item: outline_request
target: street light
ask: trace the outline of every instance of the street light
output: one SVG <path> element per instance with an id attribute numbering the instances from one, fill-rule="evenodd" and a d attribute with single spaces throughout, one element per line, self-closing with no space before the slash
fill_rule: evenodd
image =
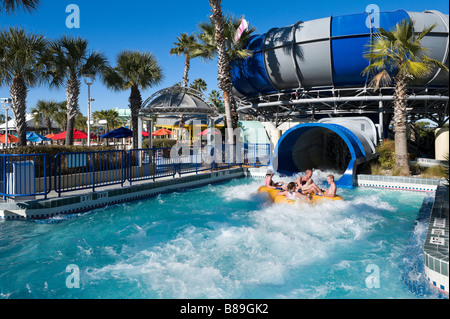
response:
<path id="1" fill-rule="evenodd" d="M 5 111 L 6 113 L 5 124 L 6 122 L 5 130 L 6 132 L 5 137 L 6 148 L 10 147 L 9 146 L 8 139 L 8 114 L 9 108 L 12 103 L 12 99 L 10 98 L 1 98 L 1 101 L 2 107 Z"/>
<path id="2" fill-rule="evenodd" d="M 84 81 L 88 86 L 88 124 L 87 122 L 88 128 L 88 146 L 91 146 L 91 102 L 95 100 L 90 98 L 90 86 L 94 83 L 95 79 L 95 75 L 91 73 L 85 73 L 84 75 L 83 73 Z"/>

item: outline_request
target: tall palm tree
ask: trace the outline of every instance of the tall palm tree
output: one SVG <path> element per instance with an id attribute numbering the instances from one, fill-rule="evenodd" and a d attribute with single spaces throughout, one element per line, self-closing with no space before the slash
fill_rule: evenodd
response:
<path id="1" fill-rule="evenodd" d="M 138 121 L 138 114 L 143 102 L 142 100 L 141 91 L 160 83 L 163 77 L 162 70 L 155 56 L 151 52 L 124 51 L 117 56 L 117 66 L 113 68 L 109 67 L 104 73 L 104 81 L 108 88 L 117 91 L 121 91 L 130 90 L 129 102 L 129 106 L 131 110 L 131 115 L 132 129 L 136 132 L 133 135 L 133 147 L 137 147 L 138 137 L 137 133 Z"/>
<path id="2" fill-rule="evenodd" d="M 402 175 L 410 175 L 410 170 L 407 149 L 407 87 L 410 81 L 416 80 L 419 81 L 428 75 L 437 67 L 448 71 L 447 67 L 438 61 L 432 59 L 427 56 L 427 49 L 421 45 L 421 40 L 431 31 L 437 26 L 435 25 L 425 28 L 417 36 L 414 32 L 414 20 L 406 19 L 397 24 L 393 30 L 389 31 L 379 28 L 379 33 L 375 35 L 373 43 L 368 46 L 369 50 L 364 56 L 370 60 L 370 64 L 362 73 L 374 75 L 370 83 L 375 90 L 382 86 L 387 86 L 394 80 L 394 118 L 395 146 L 395 167 Z"/>
<path id="3" fill-rule="evenodd" d="M 99 52 L 89 52 L 87 40 L 78 37 L 74 38 L 64 36 L 51 44 L 48 55 L 48 70 L 47 75 L 50 82 L 50 86 L 58 87 L 62 86 L 64 81 L 66 81 L 67 113 L 67 126 L 66 145 L 73 145 L 73 132 L 75 119 L 79 111 L 79 97 L 81 85 L 80 79 L 86 74 L 94 75 L 102 74 L 108 65 L 107 60 L 103 53 Z"/>
<path id="4" fill-rule="evenodd" d="M 183 32 L 180 37 L 177 37 L 178 42 L 174 43 L 175 47 L 169 50 L 169 55 L 184 55 L 185 60 L 184 77 L 183 75 L 182 86 L 187 88 L 189 81 L 188 76 L 190 68 L 190 61 L 193 57 L 193 52 L 197 50 L 198 44 L 194 35 L 189 35 Z M 179 132 L 178 137 L 180 141 L 182 137 L 181 130 L 184 126 L 184 116 L 180 114 L 179 127 Z"/>
<path id="5" fill-rule="evenodd" d="M 218 56 L 218 73 L 219 87 L 223 93 L 224 104 L 227 128 L 229 138 L 233 136 L 233 128 L 237 127 L 238 117 L 236 109 L 236 104 L 232 92 L 232 83 L 230 61 L 240 58 L 246 58 L 251 56 L 252 52 L 243 48 L 250 35 L 256 30 L 252 27 L 245 30 L 239 40 L 235 43 L 236 32 L 242 20 L 237 20 L 231 17 L 224 18 L 222 11 L 221 0 L 208 0 L 212 9 L 211 11 L 213 14 L 209 22 L 199 24 L 201 31 L 198 37 L 202 43 L 203 48 L 209 50 Z M 234 141 L 228 141 L 228 143 L 234 144 Z"/>
<path id="6" fill-rule="evenodd" d="M 15 13 L 16 12 L 20 10 L 31 12 L 31 11 L 36 10 L 37 6 L 38 5 L 40 1 L 38 0 L 0 0 L 0 13 L 5 12 L 9 14 Z"/>
<path id="7" fill-rule="evenodd" d="M 43 35 L 29 34 L 23 29 L 11 28 L 0 33 L 0 85 L 10 85 L 10 96 L 12 100 L 12 109 L 14 114 L 19 141 L 19 146 L 26 146 L 26 132 L 27 128 L 26 119 L 26 100 L 29 87 L 34 86 L 40 82 L 44 69 L 42 58 L 47 48 L 47 42 Z"/>
<path id="8" fill-rule="evenodd" d="M 194 35 L 189 35 L 183 32 L 180 37 L 177 37 L 178 42 L 174 43 L 175 47 L 170 49 L 169 54 L 172 55 L 179 55 L 177 56 L 183 55 L 185 59 L 185 63 L 184 74 L 182 84 L 185 87 L 187 87 L 189 82 L 188 75 L 190 68 L 190 60 L 193 58 L 192 53 L 197 49 L 198 45 L 196 39 Z"/>
<path id="9" fill-rule="evenodd" d="M 59 103 L 55 101 L 51 100 L 53 101 L 38 100 L 38 101 L 35 107 L 31 109 L 31 112 L 34 116 L 35 120 L 43 120 L 47 128 L 47 134 L 50 134 L 52 129 L 52 120 L 58 111 L 59 109 Z"/>

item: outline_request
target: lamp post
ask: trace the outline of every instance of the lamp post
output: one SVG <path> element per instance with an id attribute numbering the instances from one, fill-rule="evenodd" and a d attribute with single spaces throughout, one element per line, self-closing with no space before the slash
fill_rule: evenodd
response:
<path id="1" fill-rule="evenodd" d="M 91 146 L 91 102 L 95 100 L 90 98 L 90 86 L 94 83 L 95 79 L 95 75 L 91 73 L 84 73 L 83 75 L 85 84 L 87 84 L 88 88 L 88 120 L 87 124 L 88 130 L 88 146 Z"/>
<path id="2" fill-rule="evenodd" d="M 6 131 L 5 138 L 6 148 L 10 147 L 9 146 L 8 139 L 8 114 L 9 108 L 12 102 L 12 99 L 10 98 L 1 98 L 1 101 L 2 107 L 5 111 L 6 115 L 5 122 L 6 123 L 5 130 Z"/>

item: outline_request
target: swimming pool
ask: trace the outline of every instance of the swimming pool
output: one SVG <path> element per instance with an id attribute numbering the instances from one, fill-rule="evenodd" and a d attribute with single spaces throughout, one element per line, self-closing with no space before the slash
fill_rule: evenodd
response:
<path id="1" fill-rule="evenodd" d="M 420 245 L 427 226 L 414 221 L 427 194 L 421 193 L 364 188 L 344 189 L 339 192 L 346 201 L 325 203 L 314 207 L 308 206 L 274 205 L 262 195 L 257 195 L 256 190 L 263 183 L 261 179 L 243 178 L 217 184 L 160 195 L 150 199 L 118 205 L 59 220 L 29 222 L 0 221 L 0 298 L 325 298 L 437 298 L 437 294 L 430 290 L 421 295 L 413 294 L 402 281 L 402 276 L 420 277 L 420 273 L 407 267 L 422 257 L 405 248 L 411 243 L 411 234 L 419 239 L 415 245 Z"/>

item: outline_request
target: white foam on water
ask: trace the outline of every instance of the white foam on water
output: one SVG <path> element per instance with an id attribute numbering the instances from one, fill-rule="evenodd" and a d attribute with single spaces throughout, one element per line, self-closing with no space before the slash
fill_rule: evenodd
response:
<path id="1" fill-rule="evenodd" d="M 256 194 L 259 187 L 265 184 L 263 179 L 259 180 L 258 179 L 248 184 L 242 185 L 230 186 L 225 188 L 221 191 L 221 195 L 226 201 L 245 200 L 253 200 Z"/>
<path id="2" fill-rule="evenodd" d="M 315 206 L 306 204 L 290 205 L 268 204 L 262 209 L 245 213 L 242 224 L 235 226 L 220 222 L 208 223 L 204 226 L 184 225 L 173 240 L 140 250 L 128 258 L 121 259 L 117 263 L 98 268 L 91 268 L 85 273 L 92 278 L 120 278 L 139 282 L 139 289 L 143 289 L 147 297 L 168 298 L 235 298 L 248 297 L 245 292 L 259 286 L 284 286 L 292 279 L 292 272 L 301 271 L 302 267 L 322 262 L 336 250 L 345 249 L 356 240 L 364 239 L 383 218 L 375 214 L 369 217 L 360 210 L 389 205 L 370 195 L 365 198 L 349 201 L 331 201 Z M 225 201 L 249 199 L 253 199 L 262 181 L 258 180 L 246 185 L 232 186 L 223 191 L 222 186 L 215 186 Z M 144 237 L 151 226 L 139 229 L 134 225 L 129 225 L 123 232 L 134 230 L 127 236 L 133 241 L 133 236 Z M 328 294 L 331 288 L 326 285 L 315 289 L 311 296 L 319 298 Z M 287 297 L 299 295 L 309 291 L 300 291 L 285 294 Z M 109 247 L 106 252 L 112 255 L 116 252 Z M 346 266 L 345 261 L 341 261 L 342 267 Z M 346 286 L 340 289 L 351 289 Z"/>

